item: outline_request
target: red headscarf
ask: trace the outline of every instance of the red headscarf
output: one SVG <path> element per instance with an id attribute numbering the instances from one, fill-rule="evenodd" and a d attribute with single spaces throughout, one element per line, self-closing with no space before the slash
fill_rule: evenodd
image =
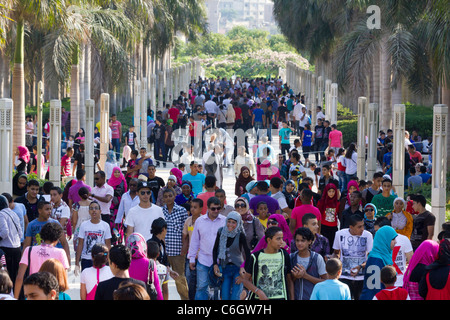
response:
<path id="1" fill-rule="evenodd" d="M 127 183 L 125 178 L 120 168 L 120 167 L 117 166 L 113 168 L 111 177 L 110 177 L 108 181 L 108 185 L 112 186 L 114 188 L 118 186 L 123 180 L 124 186 L 124 192 L 127 192 Z M 120 175 L 118 178 L 114 176 L 114 172 L 119 169 Z"/>
<path id="2" fill-rule="evenodd" d="M 337 187 L 332 183 L 328 183 L 325 188 L 322 194 L 322 196 L 317 205 L 317 206 L 321 213 L 325 211 L 326 208 L 335 208 L 339 206 Z M 328 191 L 331 189 L 335 189 L 335 195 L 331 199 L 328 195 Z"/>

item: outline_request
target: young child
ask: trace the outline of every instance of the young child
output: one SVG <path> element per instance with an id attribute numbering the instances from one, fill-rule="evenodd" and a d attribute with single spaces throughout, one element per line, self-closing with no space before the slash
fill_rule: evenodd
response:
<path id="1" fill-rule="evenodd" d="M 395 267 L 389 265 L 382 268 L 380 274 L 381 281 L 386 287 L 380 291 L 374 296 L 373 300 L 410 300 L 410 298 L 407 290 L 403 288 L 394 286 L 397 278 L 397 273 Z"/>
<path id="2" fill-rule="evenodd" d="M 71 167 L 71 158 L 73 157 L 74 153 L 74 151 L 72 147 L 68 147 L 66 153 L 61 159 L 61 175 L 64 176 L 70 176 L 72 172 Z"/>
<path id="3" fill-rule="evenodd" d="M 342 272 L 342 262 L 336 258 L 332 258 L 327 261 L 326 266 L 326 270 L 328 275 L 328 279 L 322 282 L 315 285 L 311 295 L 310 300 L 351 300 L 350 290 L 347 284 L 345 284 L 338 280 Z"/>
<path id="4" fill-rule="evenodd" d="M 266 228 L 267 228 L 267 221 L 269 217 L 268 207 L 266 202 L 262 201 L 258 202 L 256 210 L 258 217 L 262 225 Z"/>
<path id="5" fill-rule="evenodd" d="M 138 176 L 139 169 L 135 167 L 137 166 L 137 158 L 139 154 L 140 153 L 136 150 L 133 150 L 130 154 L 130 159 L 127 164 L 127 170 L 125 176 L 127 183 L 127 185 L 132 178 L 137 178 Z"/>
<path id="6" fill-rule="evenodd" d="M 73 135 L 69 135 L 67 143 L 67 148 L 73 148 L 75 140 L 74 141 L 74 137 Z"/>
<path id="7" fill-rule="evenodd" d="M 311 126 L 309 124 L 305 124 L 305 126 L 302 135 L 302 145 L 303 155 L 305 159 L 305 167 L 306 167 L 310 164 L 309 157 L 309 153 L 311 152 L 311 148 L 314 141 L 314 134 L 311 130 Z"/>
<path id="8" fill-rule="evenodd" d="M 332 183 L 328 183 L 325 187 L 321 198 L 318 202 L 317 206 L 322 216 L 321 227 L 321 234 L 328 238 L 330 244 L 333 244 L 336 231 L 338 231 L 338 213 L 339 209 L 338 192 L 337 187 Z"/>
<path id="9" fill-rule="evenodd" d="M 293 266 L 292 273 L 292 277 L 294 282 L 294 286 L 290 288 L 290 296 L 295 298 L 293 300 L 309 300 L 311 294 L 315 284 L 319 283 L 327 279 L 327 274 L 323 257 L 319 254 L 311 250 L 311 246 L 315 239 L 313 232 L 309 228 L 301 227 L 296 230 L 294 239 L 295 241 L 296 251 L 290 254 L 291 264 Z"/>

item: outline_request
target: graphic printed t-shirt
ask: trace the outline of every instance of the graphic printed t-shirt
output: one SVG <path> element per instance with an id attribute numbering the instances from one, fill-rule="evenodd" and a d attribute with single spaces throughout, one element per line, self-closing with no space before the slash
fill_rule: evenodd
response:
<path id="1" fill-rule="evenodd" d="M 258 259 L 258 275 L 256 281 L 256 286 L 264 292 L 269 299 L 287 299 L 287 288 L 285 279 L 284 270 L 285 263 L 283 254 L 281 251 L 275 254 L 267 254 L 263 252 L 260 253 Z"/>
<path id="2" fill-rule="evenodd" d="M 371 233 L 365 230 L 363 232 L 361 236 L 354 235 L 350 234 L 349 229 L 343 229 L 336 232 L 333 248 L 335 250 L 340 250 L 340 258 L 342 262 L 342 273 L 341 278 L 353 280 L 364 280 L 363 270 L 361 269 L 356 277 L 351 276 L 351 269 L 363 263 L 367 260 L 367 254 L 372 250 L 373 244 L 373 237 Z"/>
<path id="3" fill-rule="evenodd" d="M 106 244 L 105 239 L 111 239 L 111 233 L 110 226 L 105 222 L 101 220 L 98 224 L 94 224 L 89 220 L 82 223 L 79 230 L 78 237 L 84 239 L 83 243 L 83 247 L 81 255 L 81 258 L 89 260 L 92 259 L 91 251 L 94 245 L 98 243 Z"/>
<path id="4" fill-rule="evenodd" d="M 290 135 L 292 132 L 293 131 L 289 128 L 283 128 L 279 130 L 279 135 L 281 138 L 281 144 L 290 144 Z"/>
<path id="5" fill-rule="evenodd" d="M 110 126 L 112 135 L 112 139 L 120 139 L 120 129 L 122 125 L 121 124 L 119 121 L 113 121 Z"/>

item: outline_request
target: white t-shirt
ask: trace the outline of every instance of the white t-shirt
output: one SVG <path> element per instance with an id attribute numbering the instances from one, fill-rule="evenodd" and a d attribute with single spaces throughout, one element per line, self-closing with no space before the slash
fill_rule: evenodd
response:
<path id="1" fill-rule="evenodd" d="M 81 272 L 80 280 L 80 284 L 81 283 L 85 284 L 86 288 L 86 292 L 89 293 L 94 287 L 97 283 L 97 269 L 94 267 L 90 267 L 85 269 Z M 99 278 L 99 282 L 105 281 L 110 279 L 114 276 L 111 271 L 109 266 L 105 266 L 100 269 Z"/>
<path id="2" fill-rule="evenodd" d="M 280 191 L 270 196 L 273 198 L 277 200 L 281 210 L 282 210 L 288 207 L 288 205 L 286 201 L 284 194 Z"/>
<path id="3" fill-rule="evenodd" d="M 99 223 L 94 224 L 89 220 L 81 223 L 78 234 L 78 238 L 83 239 L 83 247 L 81 255 L 81 259 L 92 259 L 91 251 L 94 245 L 98 243 L 106 244 L 106 239 L 112 239 L 110 225 L 101 219 Z"/>
<path id="4" fill-rule="evenodd" d="M 216 103 L 214 101 L 210 100 L 206 102 L 205 103 L 205 108 L 207 112 L 213 114 L 217 114 L 218 112 L 218 107 Z"/>
<path id="5" fill-rule="evenodd" d="M 333 250 L 340 250 L 340 258 L 343 265 L 341 278 L 353 280 L 364 280 L 363 270 L 362 268 L 356 277 L 350 275 L 352 269 L 366 261 L 368 253 L 372 250 L 373 244 L 373 237 L 371 233 L 365 230 L 363 232 L 361 236 L 353 235 L 349 233 L 349 227 L 336 232 L 335 239 L 333 245 Z"/>
<path id="6" fill-rule="evenodd" d="M 66 218 L 69 219 L 70 217 L 70 210 L 67 204 L 62 200 L 61 199 L 61 203 L 59 207 L 55 208 L 52 205 L 52 210 L 51 217 L 54 219 L 58 220 L 62 218 Z"/>
<path id="7" fill-rule="evenodd" d="M 403 276 L 407 268 L 406 253 L 412 252 L 413 250 L 411 243 L 408 237 L 400 234 L 396 238 L 396 244 L 393 251 L 393 260 L 396 265 L 400 269 L 401 273 L 397 272 L 397 280 L 394 286 L 403 286 Z"/>
<path id="8" fill-rule="evenodd" d="M 110 195 L 114 198 L 114 190 L 111 186 L 106 183 L 101 187 L 95 186 L 92 190 L 92 194 L 97 195 L 95 196 L 105 197 L 106 195 Z M 108 203 L 100 201 L 98 201 L 101 210 L 101 214 L 106 215 L 110 215 L 110 210 L 112 199 L 111 197 L 111 199 Z"/>
<path id="9" fill-rule="evenodd" d="M 154 204 L 152 204 L 150 208 L 142 208 L 139 204 L 131 208 L 126 216 L 125 225 L 129 226 L 134 228 L 134 232 L 140 233 L 146 241 L 152 238 L 151 227 L 154 220 L 160 217 L 164 218 L 162 208 Z"/>
<path id="10" fill-rule="evenodd" d="M 342 159 L 342 163 L 346 168 L 345 173 L 351 175 L 351 174 L 355 174 L 357 170 L 357 152 L 353 152 L 351 159 L 345 157 Z"/>

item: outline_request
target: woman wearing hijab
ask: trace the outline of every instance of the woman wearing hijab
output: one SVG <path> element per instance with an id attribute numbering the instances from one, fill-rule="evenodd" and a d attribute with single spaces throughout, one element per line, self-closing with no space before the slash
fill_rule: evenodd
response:
<path id="1" fill-rule="evenodd" d="M 339 207 L 338 194 L 338 190 L 335 184 L 329 182 L 325 187 L 320 200 L 318 202 L 317 206 L 321 214 L 322 219 L 321 222 L 321 234 L 328 239 L 330 244 L 334 243 L 335 234 L 338 230 L 338 213 Z"/>
<path id="2" fill-rule="evenodd" d="M 295 201 L 298 196 L 298 191 L 297 193 L 295 182 L 292 180 L 287 180 L 284 184 L 283 191 L 282 191 L 284 195 L 289 208 L 292 209 L 295 207 Z"/>
<path id="3" fill-rule="evenodd" d="M 249 168 L 245 166 L 244 166 L 242 167 L 241 168 L 240 173 L 237 179 L 236 178 L 235 189 L 235 195 L 239 197 L 245 193 L 246 189 L 246 187 L 249 182 L 255 180 L 251 177 Z"/>
<path id="4" fill-rule="evenodd" d="M 176 181 L 178 186 L 181 186 L 182 182 L 182 179 L 183 173 L 180 169 L 176 168 L 172 168 L 170 171 L 170 175 L 174 175 L 176 177 Z"/>
<path id="5" fill-rule="evenodd" d="M 118 166 L 117 162 L 116 161 L 115 154 L 113 150 L 109 150 L 106 154 L 106 159 L 104 171 L 106 175 L 106 179 L 108 180 L 111 178 L 113 171 L 114 168 Z"/>
<path id="6" fill-rule="evenodd" d="M 395 229 L 398 234 L 404 235 L 410 239 L 412 233 L 413 227 L 413 218 L 411 214 L 405 210 L 406 204 L 405 200 L 401 197 L 397 197 L 394 201 L 394 208 L 392 212 L 387 214 L 386 217 L 391 220 L 391 226 Z"/>
<path id="7" fill-rule="evenodd" d="M 375 216 L 377 213 L 377 209 L 375 205 L 371 203 L 367 203 L 364 208 L 364 219 L 363 217 L 364 223 L 364 229 L 368 231 L 374 236 L 375 234 L 375 230 L 374 226 L 376 221 Z"/>
<path id="8" fill-rule="evenodd" d="M 28 149 L 28 148 L 22 146 L 18 146 L 15 154 L 17 158 L 14 164 L 17 172 L 22 172 L 26 173 L 27 171 L 27 166 L 30 160 L 30 153 Z"/>
<path id="9" fill-rule="evenodd" d="M 425 267 L 429 265 L 435 261 L 437 257 L 439 249 L 439 245 L 436 241 L 430 240 L 426 240 L 421 243 L 414 253 L 403 276 L 403 288 L 407 290 L 411 300 L 424 300 L 419 294 L 419 283 L 425 273 Z"/>
<path id="10" fill-rule="evenodd" d="M 28 181 L 27 174 L 23 172 L 17 172 L 13 178 L 13 184 L 12 182 L 13 188 L 13 197 L 16 198 L 24 195 L 27 191 L 27 183 Z"/>
<path id="11" fill-rule="evenodd" d="M 397 236 L 395 229 L 390 226 L 384 225 L 375 234 L 373 242 L 373 247 L 366 262 L 362 293 L 361 292 L 360 300 L 372 300 L 375 295 L 385 287 L 380 280 L 380 272 L 383 267 L 389 265 L 393 265 L 392 255 L 394 247 L 396 243 L 395 239 Z"/>
<path id="12" fill-rule="evenodd" d="M 419 295 L 426 300 L 450 300 L 450 238 L 445 238 L 440 242 L 437 259 L 432 263 L 426 267 L 426 274 L 422 278 L 419 284 Z"/>
<path id="13" fill-rule="evenodd" d="M 82 128 L 80 128 L 78 132 L 76 134 L 74 138 L 74 144 L 73 146 L 75 155 L 78 154 L 80 145 L 85 143 L 85 130 Z"/>
<path id="14" fill-rule="evenodd" d="M 150 275 L 157 293 L 157 300 L 163 300 L 163 296 L 159 279 L 156 262 L 152 259 L 153 267 L 153 271 L 149 270 L 149 265 L 150 261 L 147 256 L 147 244 L 145 240 L 141 234 L 137 233 L 133 233 L 128 236 L 126 243 L 126 245 L 130 250 L 132 255 L 132 259 L 128 270 L 130 277 L 147 283 Z"/>
<path id="15" fill-rule="evenodd" d="M 195 199 L 194 193 L 192 191 L 192 183 L 189 181 L 185 180 L 184 182 L 183 180 L 180 186 L 181 189 L 181 193 L 176 196 L 175 201 L 176 204 L 182 206 L 187 207 L 185 206 L 188 202 L 190 204 L 193 199 Z"/>
<path id="16" fill-rule="evenodd" d="M 277 226 L 281 228 L 283 232 L 284 249 L 289 253 L 291 252 L 290 247 L 291 241 L 292 243 L 293 238 L 292 234 L 284 216 L 280 214 L 273 214 L 269 216 L 267 223 L 267 228 L 269 228 L 273 226 Z M 263 237 L 252 251 L 252 253 L 265 249 L 267 247 L 267 243 L 265 239 L 265 237 Z"/>
<path id="17" fill-rule="evenodd" d="M 132 150 L 130 146 L 126 145 L 123 147 L 122 158 L 122 162 L 121 167 L 126 169 L 128 163 L 131 158 L 131 154 Z"/>
<path id="18" fill-rule="evenodd" d="M 252 250 L 264 236 L 265 231 L 263 226 L 258 218 L 257 218 L 251 213 L 248 201 L 244 197 L 240 197 L 235 200 L 234 207 L 236 209 L 234 210 L 240 214 L 243 222 L 243 226 L 246 237 L 248 247 Z"/>
<path id="19" fill-rule="evenodd" d="M 7 270 L 14 284 L 15 282 L 21 258 L 21 237 L 24 235 L 18 215 L 9 208 L 9 203 L 6 197 L 0 194 L 0 251 L 3 251 L 5 255 Z"/>
<path id="20" fill-rule="evenodd" d="M 358 182 L 355 180 L 350 180 L 347 185 L 346 191 L 342 192 L 342 193 L 340 197 L 339 214 L 342 214 L 342 212 L 351 206 L 350 195 L 352 193 L 355 191 L 360 191 L 359 188 Z"/>
<path id="21" fill-rule="evenodd" d="M 127 190 L 127 183 L 125 178 L 120 168 L 117 166 L 113 168 L 111 177 L 107 182 L 114 190 L 114 195 L 112 200 L 110 209 L 111 215 L 110 224 L 111 222 L 111 230 L 113 230 L 113 237 L 111 240 L 112 245 L 116 245 L 122 243 L 124 234 L 124 230 L 123 223 L 116 224 L 115 221 L 122 196 Z"/>
<path id="22" fill-rule="evenodd" d="M 217 235 L 213 250 L 213 262 L 214 274 L 220 278 L 223 274 L 223 282 L 221 288 L 222 300 L 240 300 L 240 295 L 243 288 L 243 284 L 236 284 L 236 278 L 245 271 L 241 266 L 244 262 L 246 257 L 250 257 L 250 251 L 248 247 L 243 226 L 243 222 L 240 214 L 235 211 L 231 211 L 226 218 L 225 226 L 219 229 Z"/>

